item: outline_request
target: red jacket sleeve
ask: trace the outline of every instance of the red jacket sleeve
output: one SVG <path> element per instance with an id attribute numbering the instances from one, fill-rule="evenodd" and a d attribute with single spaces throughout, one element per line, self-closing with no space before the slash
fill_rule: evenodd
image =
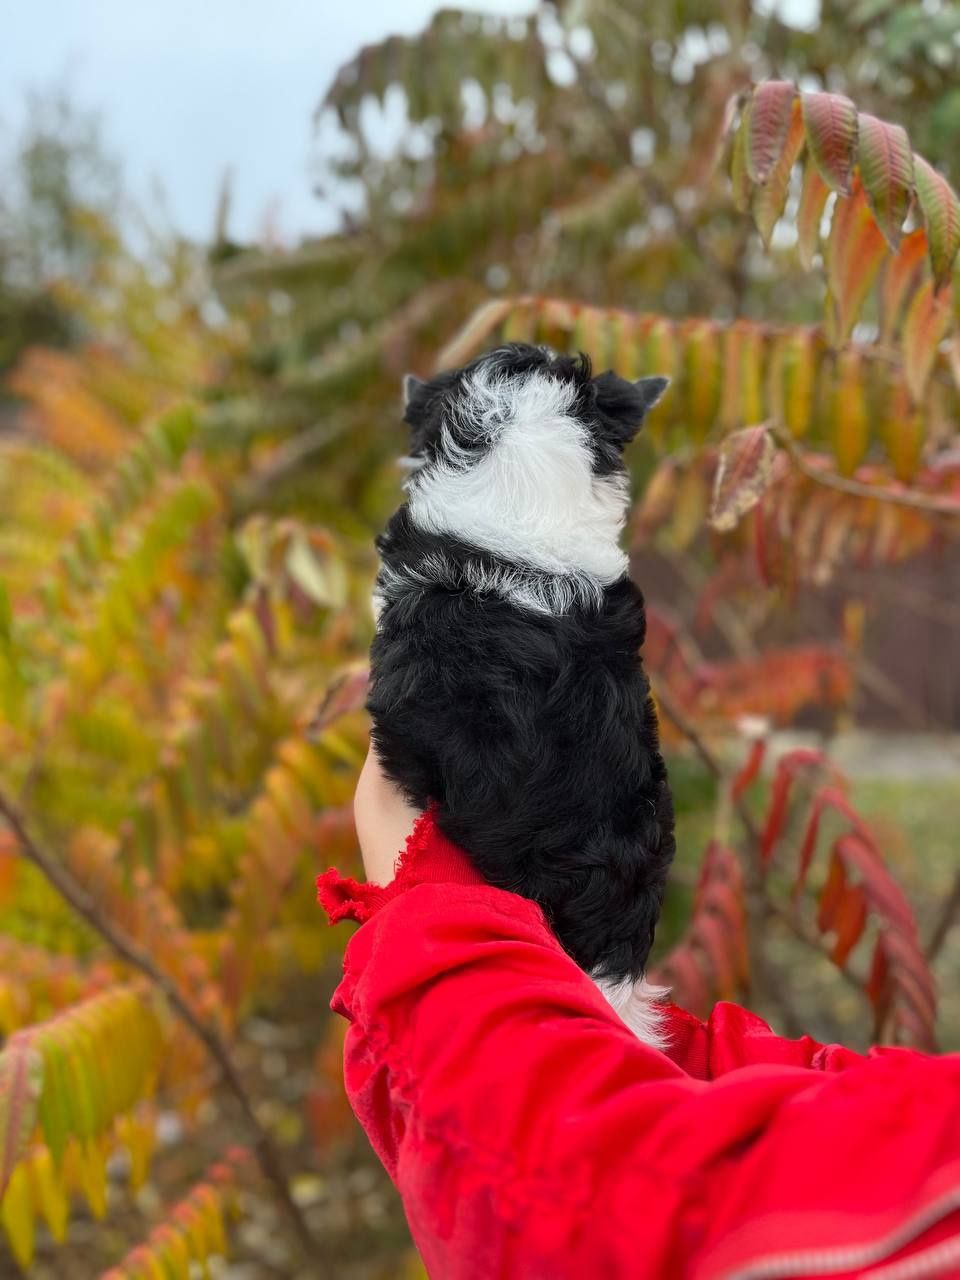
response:
<path id="1" fill-rule="evenodd" d="M 754 1016 L 727 1004 L 705 1026 L 677 1011 L 669 1016 L 676 1040 L 672 1057 L 640 1044 L 556 942 L 535 904 L 484 885 L 464 872 L 459 883 L 443 879 L 427 858 L 401 866 L 400 885 L 379 903 L 346 948 L 344 976 L 332 1006 L 351 1021 L 346 1043 L 345 1080 L 353 1108 L 402 1195 L 410 1227 L 431 1277 L 441 1280 L 656 1276 L 717 1278 L 872 1274 L 870 1268 L 937 1249 L 940 1269 L 915 1274 L 960 1275 L 960 1061 L 890 1050 L 863 1057 L 775 1037 Z M 419 834 L 430 845 L 429 822 Z M 329 901 L 333 879 L 320 892 Z"/>

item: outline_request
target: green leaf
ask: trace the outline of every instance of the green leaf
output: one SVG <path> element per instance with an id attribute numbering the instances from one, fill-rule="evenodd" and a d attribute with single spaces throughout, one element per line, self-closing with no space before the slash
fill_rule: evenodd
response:
<path id="1" fill-rule="evenodd" d="M 830 189 L 848 196 L 852 190 L 853 171 L 858 135 L 858 120 L 856 106 L 844 96 L 827 93 L 807 93 L 800 96 L 808 146 L 819 171 Z"/>
<path id="2" fill-rule="evenodd" d="M 960 243 L 960 203 L 950 184 L 922 156 L 914 155 L 914 169 L 917 197 L 922 210 L 929 243 L 930 257 L 936 288 L 941 288 L 950 277 Z"/>
<path id="3" fill-rule="evenodd" d="M 0 1200 L 2 1200 L 15 1167 L 36 1124 L 38 1104 L 43 1084 L 43 1060 L 26 1034 L 13 1037 L 0 1055 Z"/>
<path id="4" fill-rule="evenodd" d="M 747 102 L 733 138 L 730 173 L 734 206 L 743 213 L 749 209 L 751 185 L 746 156 L 747 146 L 746 140 L 749 127 L 749 120 L 751 109 L 751 103 Z"/>
<path id="5" fill-rule="evenodd" d="M 908 136 L 901 126 L 884 122 L 869 114 L 860 114 L 859 119 L 859 159 L 861 178 L 872 213 L 892 250 L 896 251 L 899 245 L 903 225 L 910 207 L 913 190 L 913 158 Z"/>

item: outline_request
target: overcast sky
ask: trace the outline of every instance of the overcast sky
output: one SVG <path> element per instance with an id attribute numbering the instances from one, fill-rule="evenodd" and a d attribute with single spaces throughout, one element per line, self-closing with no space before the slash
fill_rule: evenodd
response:
<path id="1" fill-rule="evenodd" d="M 161 180 L 175 224 L 190 234 L 204 238 L 211 232 L 217 191 L 227 166 L 235 171 L 233 233 L 243 238 L 256 236 L 272 206 L 272 220 L 292 240 L 304 232 L 329 229 L 329 216 L 310 191 L 309 168 L 312 111 L 338 66 L 364 44 L 394 32 L 416 32 L 440 6 L 436 0 L 29 0 L 4 5 L 3 39 L 0 43 L 0 135 L 20 127 L 25 90 L 64 83 L 79 105 L 98 109 L 103 114 L 107 139 L 121 159 L 134 195 L 144 203 L 153 178 Z M 530 11 L 532 0 L 458 0 L 462 6 L 506 13 Z M 780 0 L 809 9 L 816 0 Z"/>

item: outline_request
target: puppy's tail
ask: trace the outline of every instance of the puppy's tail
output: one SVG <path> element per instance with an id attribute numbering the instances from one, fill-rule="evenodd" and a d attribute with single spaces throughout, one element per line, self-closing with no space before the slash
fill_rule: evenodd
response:
<path id="1" fill-rule="evenodd" d="M 598 988 L 623 1021 L 643 1043 L 662 1051 L 666 1048 L 667 1040 L 663 1002 L 669 993 L 669 988 L 651 985 L 645 978 L 635 979 L 629 977 L 622 979 L 594 978 Z"/>

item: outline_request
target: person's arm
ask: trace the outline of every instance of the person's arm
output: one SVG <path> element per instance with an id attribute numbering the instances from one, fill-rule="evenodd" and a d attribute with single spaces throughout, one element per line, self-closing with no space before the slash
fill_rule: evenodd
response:
<path id="1" fill-rule="evenodd" d="M 768 1031 L 763 1064 L 730 1071 L 710 1083 L 692 1078 L 666 1056 L 641 1044 L 618 1019 L 594 985 L 559 948 L 536 905 L 481 883 L 427 817 L 419 823 L 412 850 L 381 900 L 357 909 L 369 918 L 349 943 L 334 1007 L 350 1019 L 344 1074 L 352 1105 L 398 1187 L 429 1274 L 441 1280 L 478 1277 L 686 1276 L 869 1274 L 868 1264 L 931 1244 L 933 1231 L 954 1243 L 960 1196 L 960 1062 L 893 1051 L 831 1074 L 769 1059 L 775 1039 Z M 704 1029 L 710 1039 L 761 1043 L 760 1023 L 746 1014 L 739 1030 Z M 320 894 L 335 914 L 349 912 L 349 894 L 328 875 Z M 445 878 L 459 864 L 464 880 Z"/>

